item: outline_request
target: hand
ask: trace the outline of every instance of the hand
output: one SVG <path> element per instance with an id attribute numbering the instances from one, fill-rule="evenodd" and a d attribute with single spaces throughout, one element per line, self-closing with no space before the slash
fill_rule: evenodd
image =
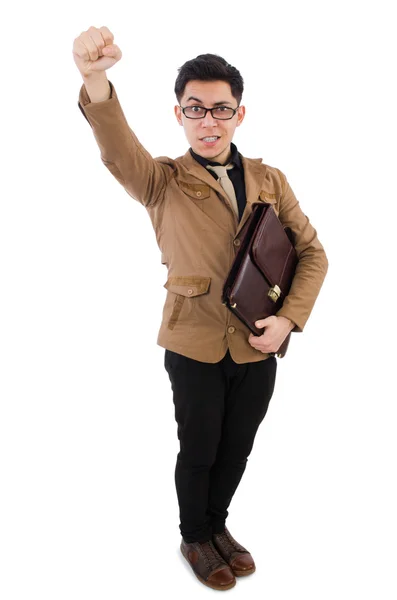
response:
<path id="1" fill-rule="evenodd" d="M 83 78 L 102 71 L 109 69 L 121 59 L 122 53 L 119 47 L 113 43 L 114 37 L 108 28 L 104 26 L 99 28 L 91 26 L 88 30 L 83 32 L 74 40 L 73 47 L 73 54 L 74 60 Z"/>
<path id="2" fill-rule="evenodd" d="M 295 327 L 295 323 L 285 317 L 273 315 L 255 322 L 255 326 L 259 328 L 266 327 L 265 332 L 260 336 L 256 336 L 251 333 L 248 339 L 249 342 L 252 347 L 264 353 L 277 352 L 290 331 Z"/>

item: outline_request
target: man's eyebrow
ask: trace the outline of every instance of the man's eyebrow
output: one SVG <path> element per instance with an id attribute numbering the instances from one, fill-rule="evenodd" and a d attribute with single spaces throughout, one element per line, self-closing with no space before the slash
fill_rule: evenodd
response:
<path id="1" fill-rule="evenodd" d="M 203 104 L 203 102 L 199 99 L 195 97 L 191 96 L 185 101 L 188 102 L 191 100 L 193 100 L 201 104 Z M 214 107 L 215 106 L 219 105 L 232 104 L 231 102 L 227 101 L 220 101 L 222 102 L 218 102 L 214 103 Z"/>

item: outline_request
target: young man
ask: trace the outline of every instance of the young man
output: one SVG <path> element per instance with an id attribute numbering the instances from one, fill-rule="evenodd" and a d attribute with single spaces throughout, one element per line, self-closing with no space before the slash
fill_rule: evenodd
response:
<path id="1" fill-rule="evenodd" d="M 290 331 L 302 332 L 316 300 L 328 268 L 327 257 L 313 227 L 301 209 L 283 173 L 255 159 L 244 158 L 232 141 L 235 130 L 244 121 L 245 107 L 241 105 L 243 80 L 238 70 L 218 55 L 205 54 L 187 62 L 179 69 L 175 90 L 178 103 L 174 108 L 177 121 L 184 129 L 190 148 L 183 156 L 173 159 L 166 157 L 152 158 L 129 127 L 112 83 L 106 79 L 105 71 L 121 59 L 121 52 L 107 27 L 91 28 L 74 40 L 73 55 L 84 81 L 79 94 L 79 107 L 91 126 L 105 165 L 127 192 L 147 209 L 162 253 L 162 262 L 168 266 L 167 293 L 157 343 L 165 349 L 164 363 L 171 382 L 180 446 L 175 469 L 175 480 L 180 512 L 181 551 L 200 581 L 214 589 L 225 590 L 235 586 L 237 577 L 255 572 L 255 563 L 250 553 L 234 539 L 225 524 L 230 503 L 244 472 L 257 430 L 265 415 L 274 389 L 277 365 L 275 353 Z M 255 337 L 221 302 L 222 287 L 241 241 L 240 233 L 252 209 L 252 203 L 263 200 L 271 203 L 281 222 L 292 229 L 299 261 L 290 291 L 277 315 L 262 320 L 256 325 L 265 328 L 263 335 Z"/>

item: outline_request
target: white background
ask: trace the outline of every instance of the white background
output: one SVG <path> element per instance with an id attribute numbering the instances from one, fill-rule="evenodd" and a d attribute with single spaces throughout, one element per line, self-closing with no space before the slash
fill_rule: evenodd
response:
<path id="1" fill-rule="evenodd" d="M 395 285 L 395 160 L 396 156 L 395 31 L 390 2 L 252 2 L 96 2 L 13 4 L 2 27 L 0 275 L 1 289 L 0 523 L 1 599 L 88 600 L 172 597 L 200 598 L 215 593 L 199 583 L 179 551 L 180 535 L 174 472 L 178 443 L 170 383 L 163 365 L 164 349 L 156 345 L 167 276 L 146 209 L 131 198 L 103 165 L 91 129 L 76 105 L 82 80 L 72 58 L 73 39 L 91 26 L 109 26 L 124 58 L 109 72 L 130 125 L 151 155 L 181 156 L 189 147 L 174 115 L 174 85 L 180 65 L 201 53 L 218 53 L 241 71 L 245 84 L 246 119 L 233 138 L 241 153 L 282 169 L 316 230 L 329 258 L 329 271 L 304 333 L 293 334 L 287 357 L 278 360 L 277 386 L 242 480 L 230 507 L 228 525 L 233 535 L 251 551 L 258 567 L 255 575 L 239 580 L 229 596 L 273 600 L 396 600 L 396 494 Z"/>

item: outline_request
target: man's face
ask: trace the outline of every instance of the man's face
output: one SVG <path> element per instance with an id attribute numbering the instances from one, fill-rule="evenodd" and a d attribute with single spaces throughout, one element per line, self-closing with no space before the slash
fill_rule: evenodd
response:
<path id="1" fill-rule="evenodd" d="M 230 145 L 236 127 L 240 125 L 245 115 L 245 107 L 241 106 L 231 119 L 223 120 L 213 118 L 209 110 L 204 118 L 194 119 L 186 117 L 179 106 L 175 106 L 175 114 L 179 124 L 183 126 L 187 140 L 195 153 L 209 160 L 225 164 L 230 156 Z M 220 105 L 233 108 L 237 107 L 236 99 L 232 95 L 229 83 L 222 81 L 208 81 L 192 80 L 187 83 L 181 102 L 181 107 L 192 106 L 202 106 L 208 108 L 212 108 Z M 205 142 L 203 138 L 217 136 L 216 142 Z"/>

